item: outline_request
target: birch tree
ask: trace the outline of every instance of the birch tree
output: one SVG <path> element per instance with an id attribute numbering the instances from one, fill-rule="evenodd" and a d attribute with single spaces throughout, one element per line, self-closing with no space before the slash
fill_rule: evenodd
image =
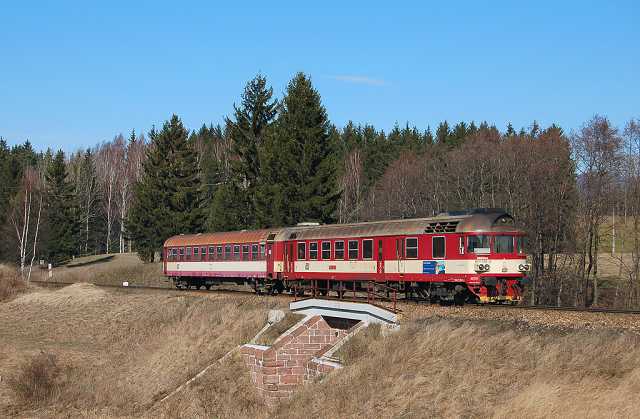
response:
<path id="1" fill-rule="evenodd" d="M 30 280 L 33 265 L 38 249 L 38 242 L 43 209 L 44 189 L 42 175 L 35 169 L 31 167 L 27 167 L 24 172 L 20 185 L 20 190 L 14 197 L 11 204 L 11 210 L 9 216 L 9 221 L 15 234 L 17 242 L 21 278 L 24 280 Z"/>

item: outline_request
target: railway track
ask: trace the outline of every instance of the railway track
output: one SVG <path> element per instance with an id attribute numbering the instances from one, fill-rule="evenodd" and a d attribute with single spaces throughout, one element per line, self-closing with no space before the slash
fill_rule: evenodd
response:
<path id="1" fill-rule="evenodd" d="M 507 305 L 496 304 L 492 305 L 481 305 L 492 310 L 509 309 L 545 311 L 566 312 L 600 313 L 617 314 L 640 315 L 640 310 L 611 309 L 607 308 L 591 307 L 562 307 L 542 305 L 535 306 L 521 305 Z M 213 293 L 224 294 L 244 294 L 253 293 L 253 291 L 226 289 L 213 289 L 209 290 L 199 289 L 195 289 L 181 290 L 173 288 L 130 284 L 126 286 L 111 284 L 87 283 L 98 287 L 120 289 L 125 290 L 129 289 L 142 290 L 149 290 L 169 292 L 187 292 L 203 294 L 209 294 Z M 48 287 L 62 287 L 76 284 L 77 282 L 44 281 L 32 280 L 31 283 Z M 412 300 L 398 299 L 398 304 L 401 308 L 404 305 L 431 305 L 427 302 Z M 282 294 L 268 295 L 262 295 L 271 298 L 278 298 L 295 299 L 295 296 L 290 294 Z M 350 301 L 368 301 L 364 296 L 360 298 L 349 297 L 343 299 Z"/>

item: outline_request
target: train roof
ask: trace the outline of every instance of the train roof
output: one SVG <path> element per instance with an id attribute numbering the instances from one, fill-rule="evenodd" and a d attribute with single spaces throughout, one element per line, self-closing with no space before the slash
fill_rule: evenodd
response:
<path id="1" fill-rule="evenodd" d="M 288 240 L 297 239 L 301 240 L 318 239 L 334 237 L 364 237 L 381 236 L 431 234 L 462 232 L 520 232 L 514 225 L 513 217 L 503 210 L 495 209 L 477 209 L 472 211 L 443 213 L 435 217 L 394 220 L 388 220 L 347 224 L 325 225 L 294 227 L 282 229 L 276 236 L 275 240 Z"/>
<path id="2" fill-rule="evenodd" d="M 282 241 L 287 240 L 300 240 L 337 238 L 408 235 L 448 233 L 485 232 L 509 232 L 522 233 L 514 225 L 513 217 L 501 209 L 474 209 L 476 210 L 443 213 L 433 217 L 412 219 L 390 220 L 345 224 L 321 225 L 309 225 L 293 227 L 256 230 L 182 235 L 174 236 L 166 240 L 165 246 L 213 245 L 231 243 L 235 244 L 264 242 L 268 240 Z"/>
<path id="3" fill-rule="evenodd" d="M 166 240 L 164 246 L 171 246 L 214 245 L 218 244 L 235 243 L 239 244 L 246 243 L 251 243 L 264 242 L 271 233 L 277 232 L 281 229 L 263 229 L 261 230 L 252 230 L 210 233 L 192 234 L 183 234 L 171 237 Z"/>

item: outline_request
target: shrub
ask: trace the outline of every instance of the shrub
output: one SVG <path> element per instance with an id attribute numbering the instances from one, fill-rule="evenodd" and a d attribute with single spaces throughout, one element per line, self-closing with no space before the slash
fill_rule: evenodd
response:
<path id="1" fill-rule="evenodd" d="M 59 392 L 60 388 L 60 378 L 61 372 L 54 354 L 42 352 L 28 360 L 19 367 L 16 376 L 9 380 L 8 384 L 20 401 L 27 404 L 39 405 L 47 402 L 54 398 Z"/>
<path id="2" fill-rule="evenodd" d="M 16 274 L 0 267 L 0 302 L 8 299 L 14 295 L 19 291 L 25 288 L 24 282 L 18 278 Z"/>

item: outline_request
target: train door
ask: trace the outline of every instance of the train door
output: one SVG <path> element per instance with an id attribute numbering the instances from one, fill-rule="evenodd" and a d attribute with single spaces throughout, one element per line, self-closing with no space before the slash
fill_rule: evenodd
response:
<path id="1" fill-rule="evenodd" d="M 397 271 L 402 277 L 405 272 L 405 256 L 404 251 L 405 247 L 404 238 L 396 239 L 396 243 L 395 249 L 397 264 Z"/>
<path id="2" fill-rule="evenodd" d="M 377 263 L 377 273 L 380 274 L 384 274 L 384 268 L 383 247 L 383 242 L 380 238 L 378 241 Z"/>
<path id="3" fill-rule="evenodd" d="M 288 277 L 289 268 L 290 250 L 290 245 L 288 242 L 284 242 L 283 245 L 283 268 L 282 266 L 284 278 Z"/>
<path id="4" fill-rule="evenodd" d="M 294 246 L 293 242 L 288 242 L 286 246 L 288 254 L 288 256 L 285 264 L 285 268 L 287 272 L 293 272 L 295 271 L 294 266 Z"/>
<path id="5" fill-rule="evenodd" d="M 266 245 L 265 255 L 266 263 L 266 268 L 268 273 L 273 273 L 273 265 L 274 255 L 273 242 L 267 242 Z"/>

